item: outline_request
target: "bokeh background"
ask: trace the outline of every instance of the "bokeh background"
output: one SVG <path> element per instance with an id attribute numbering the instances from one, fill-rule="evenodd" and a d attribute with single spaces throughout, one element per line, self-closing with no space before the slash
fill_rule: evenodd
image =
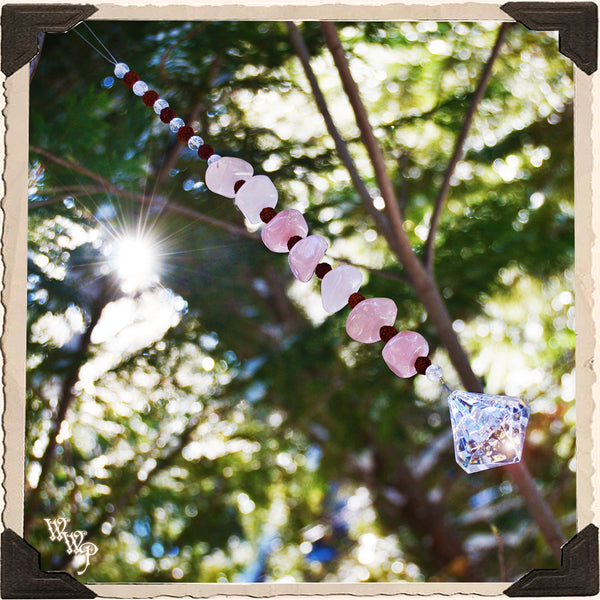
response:
<path id="1" fill-rule="evenodd" d="M 42 554 L 42 568 L 76 571 L 82 561 L 66 554 L 64 543 L 51 542 L 44 518 L 65 517 L 100 548 L 81 582 L 430 581 L 512 581 L 532 569 L 558 566 L 505 469 L 467 475 L 454 462 L 448 410 L 438 385 L 419 377 L 405 381 L 394 376 L 381 358 L 381 344 L 359 345 L 345 335 L 347 308 L 329 317 L 321 307 L 318 281 L 301 284 L 291 276 L 285 255 L 272 255 L 230 200 L 214 195 L 202 184 L 205 166 L 112 72 L 112 67 L 74 33 L 47 35 L 32 77 L 30 97 L 27 408 L 25 536 Z M 434 274 L 457 333 L 487 391 L 521 397 L 532 408 L 525 453 L 529 470 L 568 540 L 575 532 L 575 442 L 573 246 L 573 88 L 571 63 L 558 53 L 556 36 L 510 27 L 457 164 L 435 242 Z M 438 335 L 376 224 L 363 207 L 327 131 L 283 22 L 90 22 L 111 53 L 135 70 L 222 155 L 242 157 L 273 179 L 279 191 L 279 207 L 302 209 L 312 232 L 328 237 L 330 262 L 350 261 L 363 269 L 365 295 L 391 297 L 400 308 L 396 328 L 422 332 L 451 387 L 461 387 Z M 337 28 L 397 194 L 408 237 L 419 256 L 427 239 L 434 202 L 477 83 L 499 32 L 499 22 L 338 23 Z M 378 211 L 384 207 L 365 148 L 317 22 L 297 24 L 325 99 Z"/>

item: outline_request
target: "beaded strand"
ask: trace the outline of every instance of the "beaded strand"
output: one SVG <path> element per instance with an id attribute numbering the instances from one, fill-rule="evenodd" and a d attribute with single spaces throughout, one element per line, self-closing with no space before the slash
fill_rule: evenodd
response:
<path id="1" fill-rule="evenodd" d="M 150 107 L 178 138 L 208 164 L 205 176 L 206 187 L 215 193 L 231 198 L 251 224 L 264 223 L 261 233 L 262 242 L 273 252 L 287 253 L 291 271 L 299 281 L 308 282 L 315 274 L 321 281 L 321 293 L 323 306 L 326 312 L 333 314 L 347 305 L 352 309 L 346 321 L 346 331 L 352 339 L 364 343 L 385 342 L 382 355 L 389 368 L 400 378 L 410 378 L 418 373 L 426 376 L 429 380 L 443 383 L 441 367 L 430 362 L 428 343 L 421 334 L 411 331 L 398 331 L 394 326 L 398 309 L 390 298 L 366 298 L 358 292 L 362 283 L 362 275 L 359 269 L 350 265 L 343 265 L 333 268 L 329 263 L 321 262 L 329 246 L 327 240 L 319 235 L 308 235 L 308 226 L 301 212 L 295 209 L 275 210 L 278 194 L 271 180 L 265 175 L 254 175 L 253 166 L 240 158 L 222 157 L 181 119 L 165 100 L 124 63 L 116 63 L 114 71 L 115 75 Z"/>

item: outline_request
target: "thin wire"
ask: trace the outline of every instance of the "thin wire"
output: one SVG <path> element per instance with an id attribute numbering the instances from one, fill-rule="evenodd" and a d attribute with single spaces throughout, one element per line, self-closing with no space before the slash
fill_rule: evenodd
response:
<path id="1" fill-rule="evenodd" d="M 118 64 L 115 58 L 110 55 L 112 59 L 110 58 L 101 51 L 91 42 L 75 28 L 73 31 L 75 33 L 94 50 L 102 57 L 108 62 L 112 64 Z"/>
<path id="2" fill-rule="evenodd" d="M 83 22 L 84 26 L 85 26 L 102 47 L 106 52 L 113 60 L 115 65 L 116 64 L 118 63 L 117 59 L 116 59 L 104 44 L 93 31 L 88 24 L 84 21 Z"/>
<path id="3" fill-rule="evenodd" d="M 78 33 L 77 29 L 73 29 L 74 34 L 75 33 L 94 50 L 103 58 L 108 62 L 112 64 L 116 64 L 107 56 L 103 53 L 87 39 L 79 32 Z"/>
<path id="4" fill-rule="evenodd" d="M 449 394 L 451 394 L 453 390 L 451 389 L 443 379 L 440 379 L 440 383 L 441 383 L 443 389 Z"/>

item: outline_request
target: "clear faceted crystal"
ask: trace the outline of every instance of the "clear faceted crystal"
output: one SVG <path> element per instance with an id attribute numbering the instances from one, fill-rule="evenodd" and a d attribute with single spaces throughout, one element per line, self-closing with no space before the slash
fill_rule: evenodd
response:
<path id="1" fill-rule="evenodd" d="M 529 408 L 519 399 L 507 396 L 480 394 L 463 391 L 453 391 L 448 398 L 453 435 L 456 461 L 468 474 L 499 466 L 509 465 L 520 461 L 530 412 Z"/>

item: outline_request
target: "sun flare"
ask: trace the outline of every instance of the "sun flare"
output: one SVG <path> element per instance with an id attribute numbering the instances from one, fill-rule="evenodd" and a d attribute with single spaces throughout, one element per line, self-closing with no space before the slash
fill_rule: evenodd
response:
<path id="1" fill-rule="evenodd" d="M 120 280 L 123 291 L 127 293 L 134 293 L 158 283 L 160 262 L 155 243 L 147 237 L 136 235 L 126 235 L 118 241 L 113 257 L 114 268 Z"/>

